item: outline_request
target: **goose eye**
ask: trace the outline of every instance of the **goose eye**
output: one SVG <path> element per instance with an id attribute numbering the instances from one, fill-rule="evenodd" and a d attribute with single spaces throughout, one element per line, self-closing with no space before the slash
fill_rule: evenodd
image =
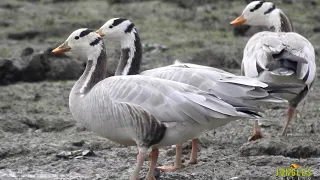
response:
<path id="1" fill-rule="evenodd" d="M 75 36 L 75 39 L 78 40 L 79 38 L 79 36 Z"/>
<path id="2" fill-rule="evenodd" d="M 110 25 L 109 28 L 113 28 L 113 25 Z"/>

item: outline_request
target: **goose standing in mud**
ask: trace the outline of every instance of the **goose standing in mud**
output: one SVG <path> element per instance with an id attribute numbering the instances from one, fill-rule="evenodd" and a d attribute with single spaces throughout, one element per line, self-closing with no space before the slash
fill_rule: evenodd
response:
<path id="1" fill-rule="evenodd" d="M 292 32 L 293 28 L 287 16 L 271 2 L 257 1 L 253 1 L 246 6 L 241 16 L 231 22 L 231 25 L 247 24 L 253 26 L 266 26 L 275 32 L 266 31 L 255 34 L 248 42 L 244 50 L 241 70 L 244 75 L 249 77 L 256 78 L 264 82 L 268 82 L 277 84 L 288 83 L 297 83 L 302 85 L 302 88 L 298 88 L 283 92 L 278 92 L 280 97 L 288 100 L 289 104 L 285 125 L 281 134 L 285 136 L 287 133 L 288 126 L 292 118 L 299 103 L 302 101 L 309 91 L 314 81 L 316 76 L 315 53 L 312 44 L 305 38 L 298 33 Z M 262 136 L 257 120 L 255 123 L 255 132 L 251 139 L 254 140 Z"/>
<path id="2" fill-rule="evenodd" d="M 188 140 L 199 136 L 204 132 L 238 119 L 241 118 L 251 118 L 259 116 L 259 109 L 234 102 L 227 103 L 211 94 L 189 85 L 164 79 L 154 77 L 137 75 L 129 76 L 116 76 L 105 78 L 107 67 L 107 59 L 104 44 L 101 37 L 93 31 L 86 29 L 78 29 L 71 34 L 64 43 L 52 51 L 55 54 L 68 51 L 72 51 L 83 56 L 87 57 L 87 64 L 85 70 L 82 75 L 72 88 L 69 98 L 69 105 L 71 113 L 76 120 L 87 128 L 104 137 L 121 144 L 130 146 L 137 145 L 139 152 L 137 156 L 137 163 L 130 180 L 137 180 L 148 150 L 151 149 L 150 158 L 150 168 L 145 178 L 149 180 L 154 179 L 153 172 L 156 166 L 159 151 L 159 147 L 167 146 L 182 143 Z"/>
<path id="3" fill-rule="evenodd" d="M 141 72 L 141 75 L 147 76 L 151 76 L 180 82 L 194 86 L 202 90 L 210 93 L 226 101 L 254 104 L 265 102 L 285 102 L 281 99 L 273 96 L 268 92 L 273 92 L 274 90 L 283 89 L 283 87 L 297 87 L 294 85 L 285 84 L 287 85 L 270 86 L 255 79 L 247 77 L 235 75 L 222 70 L 210 67 L 192 64 L 175 62 L 175 64 Z M 134 24 L 129 20 L 121 18 L 114 18 L 107 21 L 97 32 L 99 34 L 108 40 L 121 42 L 121 56 L 116 75 L 129 75 L 138 74 L 142 57 L 142 48 L 139 35 L 137 29 Z M 163 171 L 171 171 L 181 167 L 182 163 L 181 158 L 182 148 L 182 144 L 176 144 L 176 159 L 173 166 L 169 166 L 157 167 Z M 189 164 L 193 164 L 197 163 L 198 139 L 192 139 L 192 149 Z"/>

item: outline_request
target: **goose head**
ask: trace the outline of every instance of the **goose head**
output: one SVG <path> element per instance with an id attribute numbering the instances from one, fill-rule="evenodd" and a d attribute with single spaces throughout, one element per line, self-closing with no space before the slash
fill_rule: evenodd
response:
<path id="1" fill-rule="evenodd" d="M 57 54 L 69 51 L 75 52 L 73 53 L 78 54 L 81 56 L 85 56 L 89 58 L 90 59 L 95 59 L 95 57 L 99 55 L 104 46 L 102 40 L 102 38 L 96 33 L 92 30 L 86 28 L 83 28 L 76 30 L 70 34 L 66 41 L 52 51 L 52 53 Z"/>
<path id="2" fill-rule="evenodd" d="M 269 2 L 259 1 L 253 1 L 247 5 L 240 16 L 230 23 L 232 25 L 236 25 L 245 24 L 253 26 L 266 26 L 270 28 L 276 23 L 279 18 L 279 9 L 276 9 L 276 7 L 273 3 Z"/>
<path id="3" fill-rule="evenodd" d="M 135 26 L 130 20 L 122 18 L 114 18 L 109 20 L 100 28 L 100 29 L 95 32 L 100 35 L 100 36 L 112 41 L 120 42 L 123 49 L 124 48 L 129 47 L 135 45 L 133 44 L 136 39 L 136 37 L 137 31 Z"/>

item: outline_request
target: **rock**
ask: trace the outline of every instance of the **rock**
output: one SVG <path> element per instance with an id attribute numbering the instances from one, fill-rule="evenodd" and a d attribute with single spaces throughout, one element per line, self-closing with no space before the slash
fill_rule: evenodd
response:
<path id="1" fill-rule="evenodd" d="M 50 67 L 48 59 L 45 54 L 40 53 L 33 56 L 27 67 L 22 71 L 22 78 L 21 80 L 28 82 L 32 82 L 45 80 L 46 78 L 46 74 L 49 70 L 50 72 L 51 67 Z"/>
<path id="2" fill-rule="evenodd" d="M 21 79 L 22 72 L 21 74 L 21 69 L 16 66 L 14 62 L 18 60 L 10 59 L 4 59 L 0 58 L 0 85 L 6 85 L 17 82 Z"/>
<path id="3" fill-rule="evenodd" d="M 152 52 L 150 53 L 155 52 L 163 52 L 169 49 L 168 47 L 163 45 L 157 44 L 142 44 L 143 52 Z"/>
<path id="4" fill-rule="evenodd" d="M 26 117 L 21 120 L 22 123 L 26 125 L 30 128 L 35 130 L 40 129 L 44 132 L 50 132 L 54 131 L 57 132 L 62 131 L 67 128 L 69 128 L 75 125 L 75 122 L 73 121 L 66 121 L 60 118 L 56 117 L 45 116 L 47 117 L 32 118 Z"/>
<path id="5" fill-rule="evenodd" d="M 310 4 L 314 6 L 316 6 L 318 4 L 316 0 L 310 0 Z"/>
<path id="6" fill-rule="evenodd" d="M 50 48 L 43 52 L 42 54 L 44 59 L 48 59 L 45 61 L 48 62 L 47 66 L 48 68 L 45 74 L 46 79 L 53 80 L 63 80 L 78 79 L 81 75 L 85 68 L 85 64 L 82 62 L 71 58 L 71 57 L 64 55 L 66 54 L 61 54 L 55 55 L 51 53 L 52 49 Z"/>
<path id="7" fill-rule="evenodd" d="M 194 7 L 203 5 L 209 3 L 213 2 L 209 0 L 195 0 L 197 1 L 193 0 L 164 0 L 164 1 L 177 4 L 179 7 L 186 8 L 194 8 Z"/>
<path id="8" fill-rule="evenodd" d="M 111 4 L 126 3 L 141 2 L 148 1 L 152 1 L 150 0 L 107 0 L 108 3 Z"/>
<path id="9" fill-rule="evenodd" d="M 69 2 L 67 3 L 72 2 L 76 2 L 81 0 L 67 0 L 69 1 L 61 0 L 52 0 L 53 3 L 62 3 Z"/>
<path id="10" fill-rule="evenodd" d="M 167 156 L 171 157 L 175 156 L 176 152 L 175 153 L 175 148 L 171 148 L 167 150 L 166 153 Z"/>
<path id="11" fill-rule="evenodd" d="M 17 9 L 21 7 L 21 5 L 15 5 L 7 3 L 8 4 L 2 4 L 1 3 L 0 8 L 13 10 Z"/>
<path id="12" fill-rule="evenodd" d="M 72 142 L 73 147 L 74 146 L 81 147 L 85 144 L 85 141 L 83 140 L 78 141 Z"/>
<path id="13" fill-rule="evenodd" d="M 85 64 L 78 61 L 74 60 L 70 58 L 66 58 L 66 59 L 53 60 L 50 62 L 50 66 L 51 70 L 46 73 L 46 78 L 50 80 L 63 80 L 78 79 L 81 75 L 85 68 Z"/>
<path id="14" fill-rule="evenodd" d="M 20 133 L 25 132 L 29 129 L 28 126 L 22 123 L 15 119 L 11 119 L 9 120 L 5 118 L 0 118 L 0 130 L 4 131 L 2 132 L 7 132 Z"/>
<path id="15" fill-rule="evenodd" d="M 0 21 L 0 26 L 3 27 L 9 27 L 12 23 L 8 21 Z"/>
<path id="16" fill-rule="evenodd" d="M 213 14 L 209 14 L 207 15 L 206 15 L 202 17 L 196 19 L 194 25 L 201 29 L 206 29 L 210 31 L 216 29 L 217 29 L 218 26 L 219 28 L 221 23 L 226 23 L 221 21 L 223 20 L 218 19 L 220 18 Z M 223 26 L 222 28 L 224 28 Z"/>
<path id="17" fill-rule="evenodd" d="M 283 154 L 283 151 L 286 147 L 286 143 L 279 140 L 272 139 L 260 139 L 262 140 L 251 142 L 245 143 L 240 149 L 240 155 L 243 156 L 250 156 L 269 155 L 278 155 Z"/>
<path id="18" fill-rule="evenodd" d="M 31 82 L 35 82 L 45 80 L 63 80 L 78 79 L 84 70 L 85 66 L 83 62 L 75 60 L 63 54 L 61 55 L 52 55 L 51 50 L 53 49 L 47 49 L 46 51 L 39 53 L 34 53 L 34 50 L 29 47 L 24 49 L 21 53 L 20 59 L 0 59 L 0 85 L 5 85 L 13 83 L 20 81 Z"/>
<path id="19" fill-rule="evenodd" d="M 320 31 L 320 26 L 318 26 L 314 28 L 313 31 L 314 32 L 319 33 Z"/>
<path id="20" fill-rule="evenodd" d="M 250 37 L 259 32 L 265 31 L 269 29 L 266 27 L 259 27 L 253 26 L 253 27 L 246 25 L 240 25 L 238 26 L 234 26 L 233 32 L 234 36 L 245 36 Z"/>
<path id="21" fill-rule="evenodd" d="M 236 58 L 235 60 L 236 55 L 232 55 L 232 53 L 237 53 L 235 52 L 226 52 L 228 51 L 227 49 L 220 47 L 216 47 L 215 46 L 208 48 L 204 48 L 194 53 L 193 54 L 188 60 L 188 62 L 193 63 L 200 64 L 204 64 L 217 68 L 240 68 L 240 62 L 238 62 Z"/>
<path id="22" fill-rule="evenodd" d="M 112 149 L 110 148 L 114 147 L 115 144 L 118 145 L 120 144 L 113 143 L 111 145 L 109 141 L 108 143 L 108 140 L 104 139 L 101 141 L 92 141 L 87 144 L 88 143 L 84 144 L 84 146 L 83 147 L 94 151 L 104 149 L 102 150 Z"/>
<path id="23" fill-rule="evenodd" d="M 0 131 L 0 139 L 5 137 L 5 133 L 1 130 Z"/>
<path id="24" fill-rule="evenodd" d="M 255 0 L 243 0 L 248 4 L 253 1 Z"/>
<path id="25" fill-rule="evenodd" d="M 76 159 L 85 157 L 86 156 L 93 156 L 95 155 L 93 151 L 91 150 L 76 150 L 74 151 L 63 151 L 56 155 L 57 158 L 69 159 L 76 158 Z"/>
<path id="26" fill-rule="evenodd" d="M 0 146 L 0 160 L 11 156 L 24 155 L 28 155 L 26 154 L 30 153 L 30 150 L 23 146 L 15 144 L 14 144 L 9 147 L 5 146 Z"/>
<path id="27" fill-rule="evenodd" d="M 243 156 L 259 156 L 266 155 L 277 156 L 281 155 L 286 157 L 295 158 L 304 158 L 317 157 L 320 155 L 318 151 L 320 151 L 319 146 L 315 146 L 311 144 L 306 144 L 303 142 L 290 143 L 286 141 L 284 141 L 278 138 L 266 139 L 266 138 L 258 141 L 246 143 L 240 148 L 240 155 Z"/>
<path id="28" fill-rule="evenodd" d="M 320 22 L 320 15 L 317 15 L 313 17 L 314 19 Z"/>
<path id="29" fill-rule="evenodd" d="M 282 3 L 287 4 L 293 4 L 293 0 L 282 0 Z"/>
<path id="30" fill-rule="evenodd" d="M 32 31 L 27 31 L 16 33 L 9 33 L 8 36 L 9 39 L 19 40 L 32 39 L 41 34 L 39 31 L 31 30 Z"/>
<path id="31" fill-rule="evenodd" d="M 161 174 L 160 170 L 156 168 L 153 173 L 154 176 L 157 180 L 159 178 Z"/>
<path id="32" fill-rule="evenodd" d="M 250 27 L 249 25 L 240 25 L 238 26 L 234 26 L 233 31 L 234 36 L 245 36 L 247 31 L 251 28 Z"/>
<path id="33" fill-rule="evenodd" d="M 34 49 L 30 47 L 26 47 L 28 48 L 23 49 L 20 56 L 23 57 L 29 56 L 33 54 L 34 53 Z"/>

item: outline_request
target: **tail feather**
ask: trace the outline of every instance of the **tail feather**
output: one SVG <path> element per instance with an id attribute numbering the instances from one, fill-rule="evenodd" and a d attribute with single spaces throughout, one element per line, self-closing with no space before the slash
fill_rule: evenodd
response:
<path id="1" fill-rule="evenodd" d="M 305 85 L 294 83 L 285 83 L 279 84 L 267 82 L 263 82 L 265 83 L 269 86 L 263 89 L 267 90 L 269 93 L 269 91 L 285 89 L 299 88 L 303 88 L 304 86 Z"/>
<path id="2" fill-rule="evenodd" d="M 260 118 L 263 117 L 259 114 L 255 112 L 251 111 L 243 110 L 239 110 L 239 112 L 249 115 L 255 118 Z"/>
<path id="3" fill-rule="evenodd" d="M 299 62 L 305 64 L 309 62 L 305 59 L 301 57 L 294 55 L 287 51 L 288 50 L 283 49 L 280 53 L 271 55 L 273 56 L 273 60 L 266 65 L 267 70 L 271 72 L 272 74 L 282 76 L 289 76 L 295 73 L 296 73 Z"/>
<path id="4" fill-rule="evenodd" d="M 289 90 L 271 90 L 273 91 L 269 91 L 269 93 L 276 94 L 287 94 L 298 95 L 298 94 Z"/>
<path id="5" fill-rule="evenodd" d="M 273 92 L 269 92 L 269 95 L 263 98 L 255 99 L 248 99 L 244 100 L 244 102 L 249 104 L 253 104 L 257 105 L 255 104 L 268 103 L 287 103 L 289 102 L 285 99 L 279 97 L 274 94 L 271 93 Z"/>
<path id="6" fill-rule="evenodd" d="M 284 60 L 289 60 L 294 62 L 307 64 L 308 62 L 307 60 L 301 57 L 294 55 L 287 51 L 288 50 L 283 49 L 280 53 L 272 55 L 275 61 L 281 60 L 286 59 Z"/>

